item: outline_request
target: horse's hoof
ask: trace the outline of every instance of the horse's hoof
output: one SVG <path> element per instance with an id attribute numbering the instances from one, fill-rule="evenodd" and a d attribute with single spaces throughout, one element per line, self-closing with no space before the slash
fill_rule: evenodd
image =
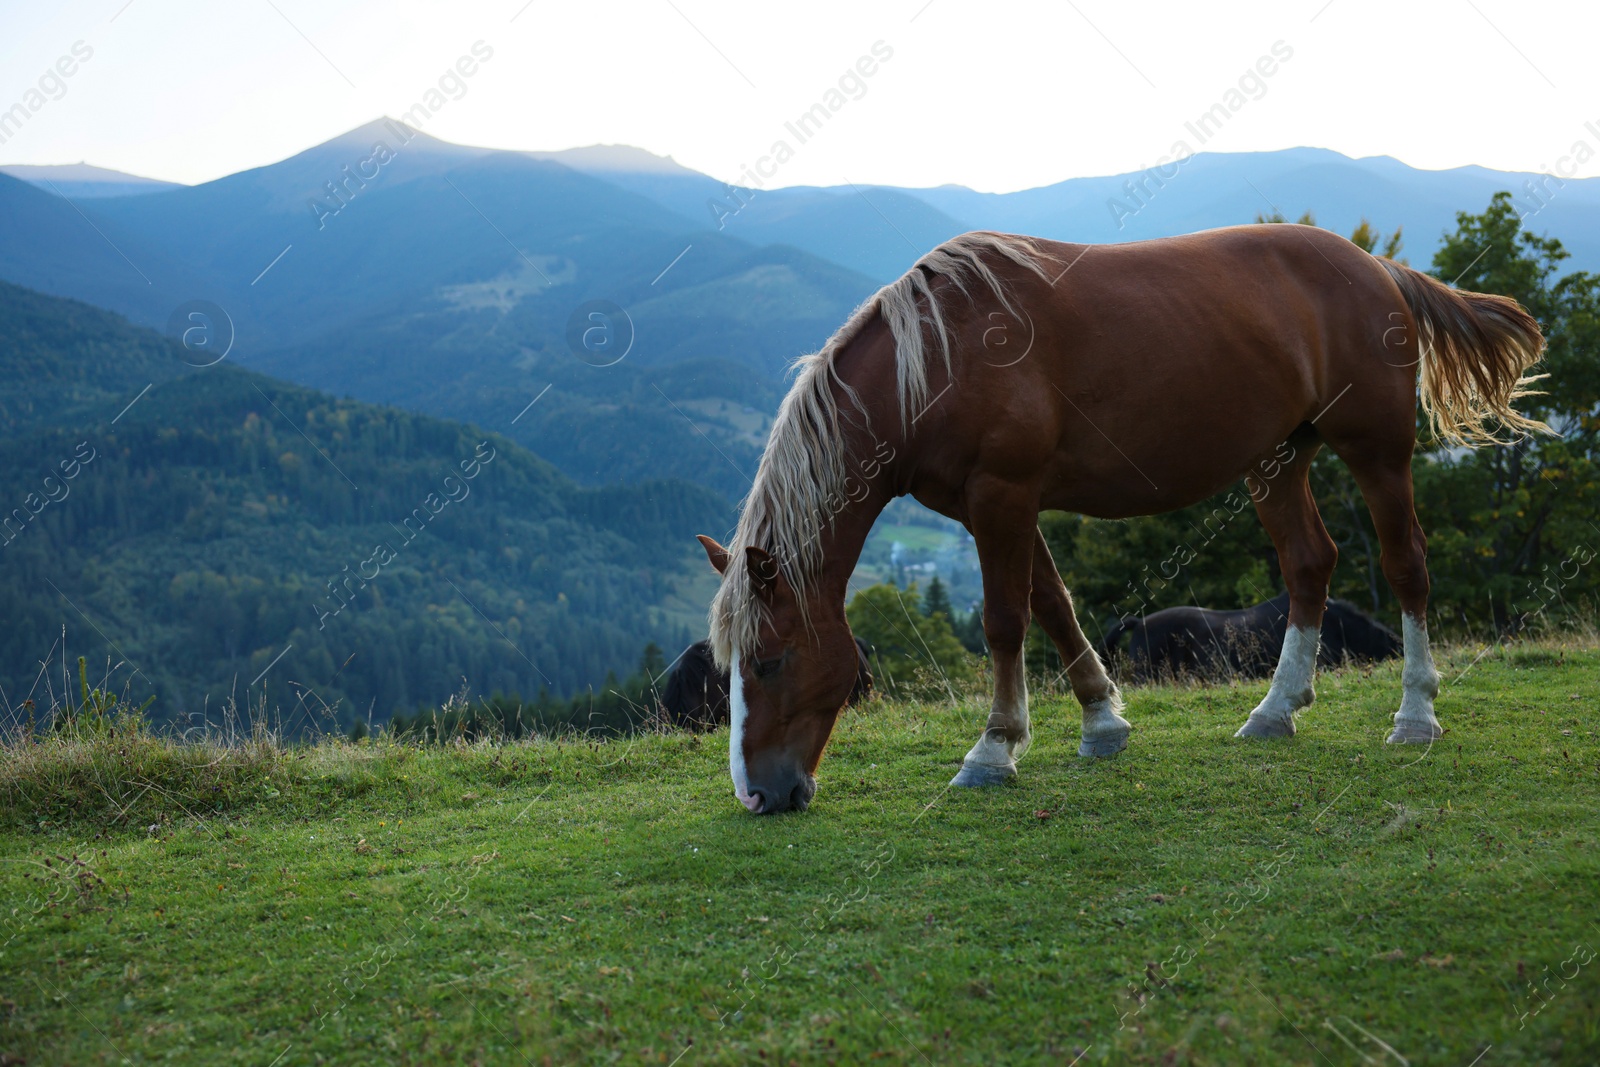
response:
<path id="1" fill-rule="evenodd" d="M 1415 722 L 1397 722 L 1386 742 L 1392 744 L 1417 743 L 1431 743 L 1442 737 L 1443 729 L 1435 723 Z"/>
<path id="2" fill-rule="evenodd" d="M 1083 757 L 1102 757 L 1114 755 L 1127 747 L 1131 724 L 1119 714 L 1120 703 L 1113 697 L 1098 701 L 1085 707 L 1078 756 Z"/>
<path id="3" fill-rule="evenodd" d="M 985 764 L 963 763 L 962 769 L 950 782 L 951 786 L 971 788 L 999 785 L 1016 776 L 1015 766 L 1003 767 Z"/>
<path id="4" fill-rule="evenodd" d="M 1235 738 L 1249 738 L 1266 739 L 1292 737 L 1295 733 L 1295 727 L 1292 718 L 1283 718 L 1251 715 L 1247 721 L 1235 734 Z"/>
<path id="5" fill-rule="evenodd" d="M 1129 734 L 1126 730 L 1120 733 L 1102 735 L 1094 738 L 1082 738 L 1077 754 L 1081 757 L 1107 757 L 1120 752 L 1127 747 Z"/>

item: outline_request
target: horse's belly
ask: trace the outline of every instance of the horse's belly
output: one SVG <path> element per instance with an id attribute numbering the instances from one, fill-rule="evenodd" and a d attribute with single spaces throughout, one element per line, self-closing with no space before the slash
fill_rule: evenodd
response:
<path id="1" fill-rule="evenodd" d="M 1271 485 L 1297 453 L 1297 445 L 1277 430 L 1222 440 L 1200 441 L 1166 454 L 1125 448 L 1103 437 L 1098 448 L 1079 439 L 1071 447 L 1058 452 L 1051 463 L 1042 494 L 1043 507 L 1101 518 L 1113 519 L 1164 513 L 1195 504 L 1233 487 L 1223 506 L 1239 511 L 1250 508 L 1251 498 L 1270 491 Z"/>

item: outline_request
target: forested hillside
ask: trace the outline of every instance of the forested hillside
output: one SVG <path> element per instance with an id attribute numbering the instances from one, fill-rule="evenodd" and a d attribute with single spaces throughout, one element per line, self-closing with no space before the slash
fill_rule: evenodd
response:
<path id="1" fill-rule="evenodd" d="M 33 425 L 68 425 L 114 403 L 109 419 L 147 384 L 165 380 L 189 369 L 178 346 L 156 333 L 133 326 L 116 316 L 77 301 L 59 299 L 0 282 L 0 374 L 4 374 L 4 388 L 0 390 L 0 435 L 10 437 Z"/>
<path id="2" fill-rule="evenodd" d="M 170 324 L 174 310 L 201 299 L 216 305 L 236 341 L 229 361 L 308 387 L 443 418 L 494 425 L 583 484 L 613 484 L 681 477 L 734 499 L 745 491 L 788 361 L 819 346 L 877 284 L 868 276 L 792 247 L 758 245 L 721 231 L 702 207 L 688 217 L 624 188 L 549 159 L 449 144 L 391 121 L 374 122 L 284 160 L 193 187 L 68 203 L 52 191 L 0 174 L 0 278 L 43 292 L 83 299 L 155 328 Z M 511 420 L 538 395 L 540 416 Z"/>
<path id="3" fill-rule="evenodd" d="M 112 682 L 157 698 L 152 716 L 181 723 L 232 696 L 279 707 L 292 731 L 317 720 L 325 728 L 441 700 L 465 685 L 472 692 L 573 693 L 635 663 L 646 642 L 685 643 L 702 612 L 707 574 L 691 534 L 727 527 L 731 511 L 716 494 L 684 483 L 647 483 L 629 488 L 585 489 L 496 432 L 327 396 L 222 364 L 199 371 L 184 364 L 175 345 L 87 306 L 0 286 L 0 373 L 22 388 L 8 389 L 0 454 L 0 497 L 7 514 L 0 556 L 0 680 L 9 707 L 59 681 L 64 660 L 86 654 L 96 675 L 121 662 Z M 44 405 L 49 391 L 75 398 L 58 411 Z"/>

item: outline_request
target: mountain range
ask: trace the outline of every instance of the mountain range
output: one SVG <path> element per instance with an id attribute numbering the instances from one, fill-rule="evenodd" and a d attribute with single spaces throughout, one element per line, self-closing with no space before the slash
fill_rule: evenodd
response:
<path id="1" fill-rule="evenodd" d="M 1495 190 L 1511 189 L 1529 211 L 1529 225 L 1563 237 L 1578 268 L 1600 267 L 1600 179 L 1564 181 L 1474 167 L 1424 172 L 1387 157 L 1356 159 L 1311 147 L 1245 154 L 1202 153 L 1161 170 L 1069 181 L 1015 193 L 987 194 L 956 186 L 736 189 L 666 158 L 623 145 L 522 153 L 455 145 L 383 118 L 282 161 L 193 187 L 142 184 L 135 195 L 87 196 L 62 184 L 72 175 L 18 167 L 0 175 L 0 279 L 104 307 L 158 329 L 195 300 L 222 309 L 234 363 L 338 395 L 496 427 L 586 485 L 681 477 L 736 499 L 746 490 L 789 359 L 818 347 L 856 304 L 940 241 L 971 228 L 990 228 L 1076 241 L 1123 241 L 1249 221 L 1258 214 L 1314 212 L 1319 222 L 1344 233 L 1365 216 L 1384 232 L 1404 226 L 1407 256 L 1424 265 L 1457 211 L 1480 211 Z M 71 174 L 115 188 L 117 173 L 79 166 Z"/>
<path id="2" fill-rule="evenodd" d="M 47 188 L 59 195 L 81 199 L 90 199 L 142 194 L 184 187 L 177 183 L 148 178 L 81 163 L 59 165 L 0 165 L 0 173 Z"/>

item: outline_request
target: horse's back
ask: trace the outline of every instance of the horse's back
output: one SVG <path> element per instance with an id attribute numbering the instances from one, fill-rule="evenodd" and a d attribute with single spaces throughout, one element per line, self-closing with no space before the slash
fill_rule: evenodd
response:
<path id="1" fill-rule="evenodd" d="M 958 369 L 959 398 L 948 405 L 957 440 L 976 442 L 991 454 L 1038 463 L 1045 468 L 1044 506 L 1106 518 L 1158 513 L 1197 503 L 1254 471 L 1341 398 L 1349 402 L 1339 419 L 1356 418 L 1376 405 L 1387 414 L 1415 409 L 1414 360 L 1403 347 L 1413 339 L 1402 329 L 1388 369 L 1375 358 L 1384 353 L 1385 331 L 1410 319 L 1394 282 L 1372 256 L 1338 235 L 1306 226 L 1283 224 L 1239 227 L 1120 245 L 1038 244 L 1056 265 L 1051 281 L 1013 271 L 1018 305 L 1026 316 L 998 348 L 1000 312 L 973 316 L 967 366 Z"/>

